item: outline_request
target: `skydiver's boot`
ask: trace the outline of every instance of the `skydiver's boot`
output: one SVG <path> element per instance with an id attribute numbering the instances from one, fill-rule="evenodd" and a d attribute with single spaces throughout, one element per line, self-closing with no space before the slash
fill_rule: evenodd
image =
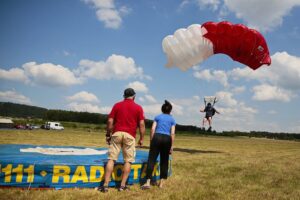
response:
<path id="1" fill-rule="evenodd" d="M 210 132 L 211 132 L 212 128 L 211 126 L 210 126 L 207 131 Z"/>

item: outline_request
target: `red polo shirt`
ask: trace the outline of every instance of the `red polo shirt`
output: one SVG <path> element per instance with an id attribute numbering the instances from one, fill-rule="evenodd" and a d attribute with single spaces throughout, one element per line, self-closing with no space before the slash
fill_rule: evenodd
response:
<path id="1" fill-rule="evenodd" d="M 112 109 L 108 117 L 114 119 L 114 124 L 113 133 L 117 132 L 118 131 L 123 131 L 128 133 L 134 137 L 135 139 L 136 135 L 136 130 L 139 124 L 140 120 L 144 120 L 144 115 L 143 110 L 141 106 L 135 103 L 133 99 L 124 99 L 124 100 L 115 104 Z"/>

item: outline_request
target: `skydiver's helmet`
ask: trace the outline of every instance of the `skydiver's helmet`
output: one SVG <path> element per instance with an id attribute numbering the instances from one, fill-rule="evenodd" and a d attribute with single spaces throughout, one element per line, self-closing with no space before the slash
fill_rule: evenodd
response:
<path id="1" fill-rule="evenodd" d="M 212 107 L 211 103 L 208 103 L 207 106 L 208 108 Z"/>

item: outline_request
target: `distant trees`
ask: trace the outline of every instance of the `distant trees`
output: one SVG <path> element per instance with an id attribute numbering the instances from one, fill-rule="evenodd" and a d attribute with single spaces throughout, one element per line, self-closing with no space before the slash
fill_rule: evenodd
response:
<path id="1" fill-rule="evenodd" d="M 253 137 L 264 138 L 274 139 L 291 140 L 300 140 L 300 133 L 275 133 L 264 131 L 253 131 L 249 132 L 231 131 L 224 131 L 220 133 L 218 133 L 218 135 L 223 136 L 232 136 L 230 137 L 241 136 Z"/>
<path id="2" fill-rule="evenodd" d="M 0 116 L 15 117 L 25 118 L 40 119 L 43 121 L 54 121 L 75 122 L 95 124 L 99 125 L 106 124 L 108 115 L 97 113 L 79 112 L 71 111 L 46 109 L 44 108 L 33 106 L 18 104 L 7 102 L 0 102 Z M 184 125 L 176 124 L 176 130 L 178 133 L 183 132 L 206 135 L 230 136 L 231 137 L 239 136 L 256 137 L 261 137 L 274 139 L 293 140 L 300 140 L 300 134 L 280 133 L 275 133 L 259 131 L 244 132 L 236 131 L 228 131 L 218 132 L 214 131 L 210 132 L 204 130 L 196 126 L 188 125 Z M 153 120 L 146 119 L 145 122 L 147 128 L 151 128 Z"/>
<path id="3" fill-rule="evenodd" d="M 0 102 L 0 116 L 14 117 L 29 118 L 38 118 L 42 119 L 46 121 L 58 121 L 77 122 L 88 123 L 101 124 L 106 123 L 107 119 L 107 115 L 97 113 L 79 112 L 60 110 L 54 110 L 33 106 L 26 105 L 7 102 Z"/>
<path id="4" fill-rule="evenodd" d="M 46 111 L 47 113 L 47 109 L 39 107 L 26 105 L 21 104 L 17 104 L 8 102 L 0 102 L 0 116 L 17 117 L 28 118 L 26 117 L 39 118 L 43 118 L 45 114 Z"/>
<path id="5" fill-rule="evenodd" d="M 45 120 L 54 121 L 58 121 L 77 122 L 86 123 L 101 124 L 105 124 L 107 120 L 107 115 L 95 113 L 81 112 L 68 111 L 60 110 L 47 110 L 44 117 Z"/>

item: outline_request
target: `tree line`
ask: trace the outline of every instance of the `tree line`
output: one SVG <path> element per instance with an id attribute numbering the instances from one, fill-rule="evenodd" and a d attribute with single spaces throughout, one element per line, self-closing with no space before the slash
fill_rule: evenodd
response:
<path id="1" fill-rule="evenodd" d="M 26 105 L 13 103 L 9 102 L 0 102 L 0 116 L 12 117 L 27 118 L 37 118 L 41 119 L 45 121 L 54 121 L 75 122 L 95 124 L 99 125 L 102 124 L 106 124 L 108 116 L 106 114 L 83 112 L 79 112 L 62 110 L 48 109 L 40 107 Z M 213 131 L 209 132 L 202 129 L 196 126 L 190 125 L 184 125 L 176 124 L 176 132 L 187 132 L 196 134 L 207 135 L 214 135 L 234 137 L 236 136 L 259 137 L 269 138 L 273 139 L 294 140 L 300 140 L 300 134 L 292 133 L 275 133 L 263 131 L 240 132 L 238 131 L 227 131 L 219 132 Z M 151 127 L 153 121 L 146 118 L 145 123 L 147 128 Z"/>

